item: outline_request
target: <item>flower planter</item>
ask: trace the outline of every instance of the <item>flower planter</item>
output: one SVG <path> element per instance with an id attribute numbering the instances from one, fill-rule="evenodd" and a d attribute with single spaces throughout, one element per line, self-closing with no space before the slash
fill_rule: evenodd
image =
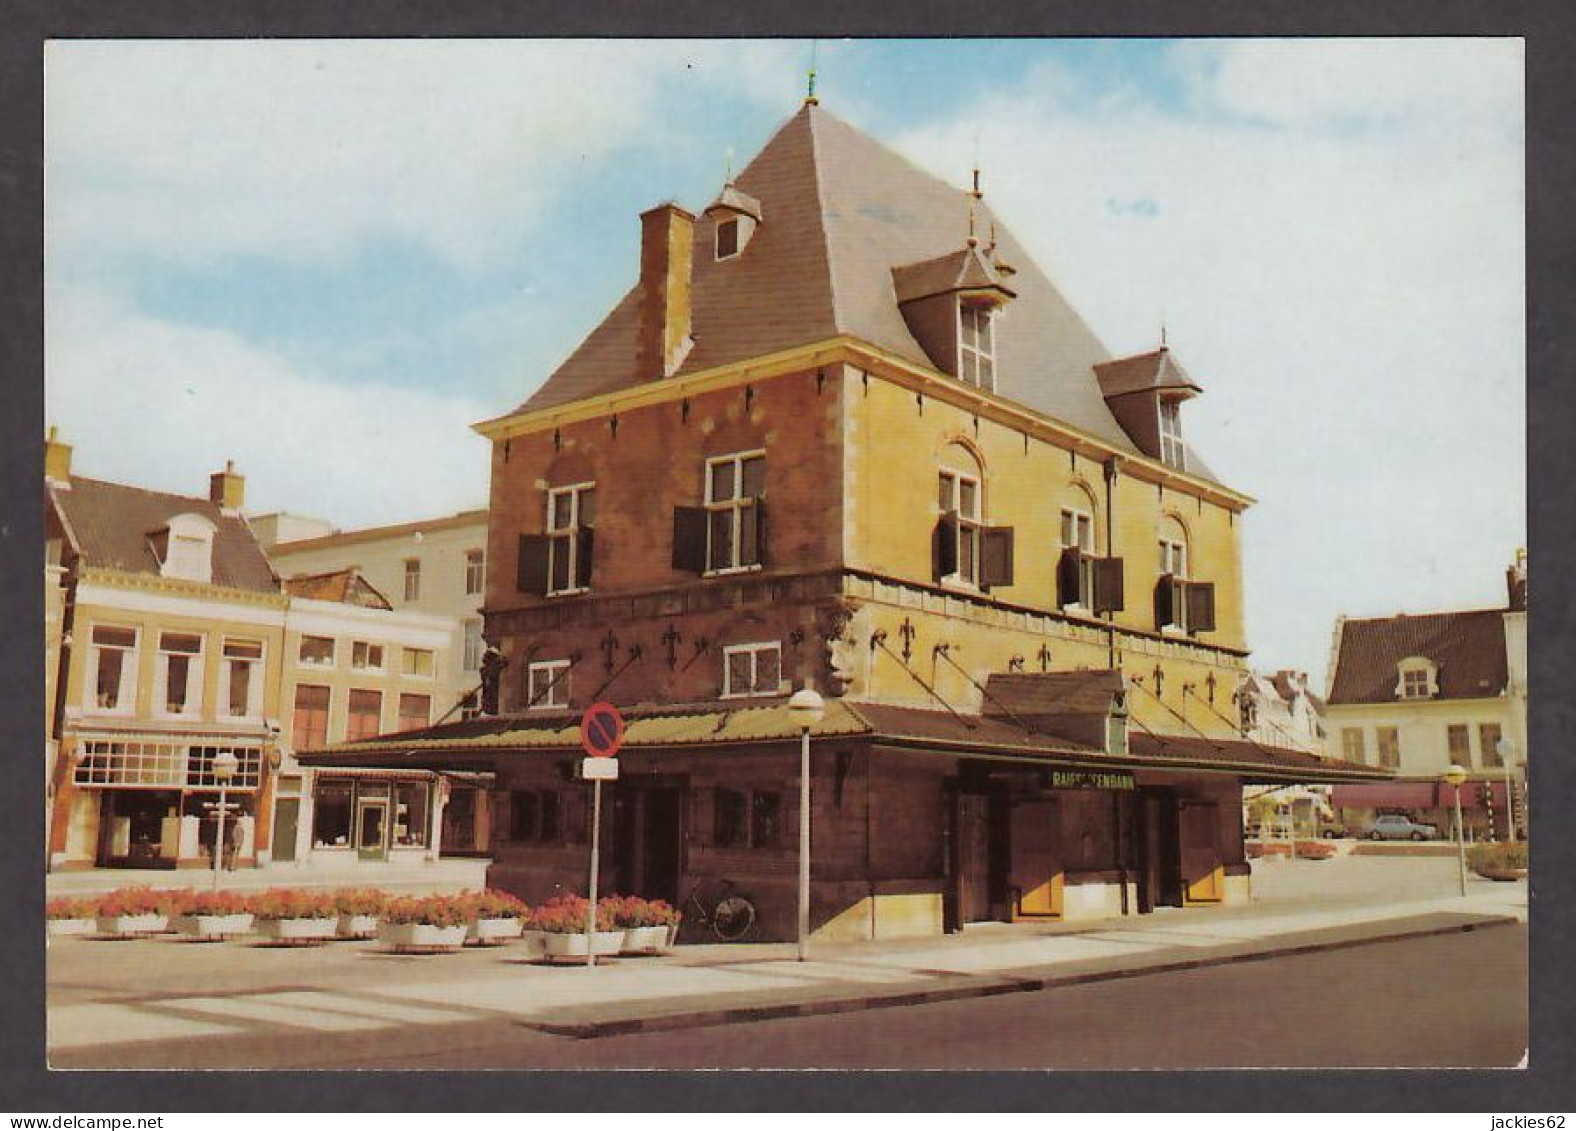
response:
<path id="1" fill-rule="evenodd" d="M 547 958 L 587 957 L 588 936 L 583 933 L 545 933 L 545 953 Z M 622 946 L 626 933 L 620 930 L 594 932 L 594 953 L 599 956 L 617 954 Z"/>
<path id="2" fill-rule="evenodd" d="M 404 953 L 431 953 L 459 950 L 466 940 L 467 925 L 463 924 L 442 927 L 420 923 L 380 923 L 377 929 L 377 936 L 380 941 L 394 951 Z"/>
<path id="3" fill-rule="evenodd" d="M 249 933 L 252 929 L 254 916 L 250 913 L 233 913 L 220 915 L 211 914 L 178 915 L 172 918 L 172 927 L 179 935 L 191 939 L 220 940 L 228 937 Z"/>
<path id="4" fill-rule="evenodd" d="M 95 921 L 96 933 L 103 936 L 121 938 L 134 937 L 158 933 L 168 929 L 169 916 L 165 914 L 148 913 L 132 915 L 98 916 Z"/>
<path id="5" fill-rule="evenodd" d="M 47 921 L 48 934 L 55 937 L 68 936 L 79 936 L 94 933 L 96 926 L 96 920 L 91 917 L 77 917 L 71 918 L 51 919 Z"/>
<path id="6" fill-rule="evenodd" d="M 530 929 L 523 929 L 515 949 L 518 953 L 523 953 L 526 960 L 538 960 L 546 957 L 546 941 L 549 936 L 546 932 Z"/>
<path id="7" fill-rule="evenodd" d="M 518 917 L 479 919 L 468 924 L 466 928 L 466 941 L 480 945 L 498 945 L 521 937 L 523 930 L 523 923 Z"/>
<path id="8" fill-rule="evenodd" d="M 342 939 L 370 939 L 377 935 L 379 921 L 377 915 L 365 914 L 350 914 L 341 912 L 337 918 L 336 936 Z"/>
<path id="9" fill-rule="evenodd" d="M 313 918 L 257 919 L 255 925 L 256 934 L 273 943 L 306 945 L 324 942 L 335 937 L 338 923 L 337 917 Z"/>
<path id="10" fill-rule="evenodd" d="M 669 925 L 656 925 L 631 928 L 626 929 L 624 942 L 622 949 L 624 953 L 655 953 L 667 950 L 671 944 L 670 940 L 671 932 Z"/>

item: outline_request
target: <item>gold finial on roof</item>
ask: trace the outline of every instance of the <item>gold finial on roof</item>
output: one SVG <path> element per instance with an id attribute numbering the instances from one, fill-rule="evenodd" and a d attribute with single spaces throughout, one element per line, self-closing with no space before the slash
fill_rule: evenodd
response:
<path id="1" fill-rule="evenodd" d="M 818 46 L 818 40 L 812 40 L 812 52 L 808 75 L 807 94 L 805 100 L 805 105 L 819 105 L 819 100 L 815 93 L 816 77 L 816 58 Z"/>

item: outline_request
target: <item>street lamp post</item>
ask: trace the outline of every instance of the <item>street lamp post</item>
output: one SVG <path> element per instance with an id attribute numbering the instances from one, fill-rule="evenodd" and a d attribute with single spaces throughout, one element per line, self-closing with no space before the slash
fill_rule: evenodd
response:
<path id="1" fill-rule="evenodd" d="M 1507 822 L 1507 842 L 1514 842 L 1518 839 L 1513 792 L 1512 769 L 1512 758 L 1515 752 L 1515 744 L 1508 739 L 1502 737 L 1496 744 L 1496 752 L 1504 769 L 1506 789 L 1505 803 Z"/>
<path id="2" fill-rule="evenodd" d="M 810 731 L 825 715 L 825 702 L 813 687 L 808 684 L 790 698 L 788 705 L 789 714 L 801 729 L 798 903 L 797 944 L 797 959 L 802 962 L 806 959 L 810 904 L 811 799 L 810 786 Z"/>
<path id="3" fill-rule="evenodd" d="M 1458 859 L 1460 894 L 1466 896 L 1466 869 L 1462 815 L 1460 801 L 1460 788 L 1467 776 L 1467 770 L 1456 764 L 1451 764 L 1445 772 L 1444 778 L 1454 789 L 1454 804 L 1456 836 L 1458 847 Z"/>
<path id="4" fill-rule="evenodd" d="M 226 749 L 218 752 L 212 762 L 212 773 L 219 786 L 216 835 L 213 854 L 213 890 L 218 891 L 220 884 L 220 877 L 225 841 L 225 820 L 227 809 L 227 785 L 238 766 L 238 759 L 232 751 Z"/>

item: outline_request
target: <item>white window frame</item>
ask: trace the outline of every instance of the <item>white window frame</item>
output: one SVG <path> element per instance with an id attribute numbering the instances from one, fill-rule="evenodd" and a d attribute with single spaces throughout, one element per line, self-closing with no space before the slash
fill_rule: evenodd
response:
<path id="1" fill-rule="evenodd" d="M 1363 728 L 1359 727 L 1342 727 L 1341 732 L 1342 756 L 1344 760 L 1358 764 L 1366 764 L 1366 743 Z"/>
<path id="2" fill-rule="evenodd" d="M 228 718 L 256 719 L 262 717 L 263 676 L 267 659 L 266 642 L 260 639 L 237 637 L 226 637 L 222 639 L 220 660 L 221 668 L 218 708 L 219 715 Z M 235 671 L 237 661 L 244 661 L 248 667 L 247 682 L 247 710 L 239 715 L 231 713 L 230 708 Z M 228 654 L 233 645 L 256 646 L 258 650 L 258 657 L 233 657 Z"/>
<path id="3" fill-rule="evenodd" d="M 462 621 L 462 669 L 467 672 L 475 672 L 480 670 L 482 656 L 485 650 L 485 641 L 483 635 L 483 622 L 475 617 Z"/>
<path id="4" fill-rule="evenodd" d="M 329 669 L 335 667 L 337 663 L 338 639 L 333 637 L 326 637 L 303 633 L 297 643 L 297 666 L 317 670 Z M 330 656 L 326 661 L 308 658 L 303 654 L 307 640 L 326 640 L 331 643 Z"/>
<path id="5" fill-rule="evenodd" d="M 427 680 L 434 679 L 437 665 L 437 659 L 435 650 L 422 648 L 402 647 L 401 652 L 401 675 L 406 678 Z M 411 657 L 422 654 L 426 655 L 428 660 L 426 673 L 414 669 L 411 663 Z"/>
<path id="6" fill-rule="evenodd" d="M 420 558 L 406 558 L 404 562 L 403 600 L 407 603 L 420 601 L 422 574 L 422 563 Z"/>
<path id="7" fill-rule="evenodd" d="M 1159 404 L 1159 433 L 1162 462 L 1185 471 L 1187 466 L 1185 445 L 1183 441 L 1180 420 L 1180 401 L 1173 399 L 1162 399 Z"/>
<path id="8" fill-rule="evenodd" d="M 589 586 L 579 586 L 575 583 L 579 573 L 578 550 L 581 524 L 582 493 L 595 490 L 595 481 L 588 481 L 547 489 L 545 529 L 548 541 L 547 597 L 581 594 L 589 591 Z M 554 588 L 555 565 L 561 551 L 567 558 L 566 588 Z M 557 512 L 556 501 L 561 496 L 568 496 L 570 500 L 569 524 L 562 526 L 556 525 Z"/>
<path id="9" fill-rule="evenodd" d="M 158 652 L 156 658 L 154 698 L 152 714 L 162 718 L 193 718 L 202 716 L 202 701 L 207 651 L 207 638 L 202 632 L 176 629 L 162 629 L 160 633 Z M 188 656 L 185 704 L 181 711 L 168 710 L 169 673 L 170 658 L 175 655 Z M 197 640 L 199 646 L 197 652 L 177 652 L 165 650 L 164 636 L 190 636 Z"/>
<path id="10" fill-rule="evenodd" d="M 386 650 L 384 644 L 360 640 L 352 641 L 350 670 L 362 672 L 382 672 L 386 670 Z M 374 653 L 376 658 L 374 663 L 373 659 Z M 364 651 L 364 655 L 357 655 Z"/>
<path id="11" fill-rule="evenodd" d="M 951 480 L 951 508 L 941 508 L 941 514 L 957 513 L 957 541 L 952 549 L 956 570 L 940 579 L 945 583 L 973 590 L 978 589 L 983 545 L 983 485 L 981 476 L 944 465 L 938 469 L 938 479 L 946 478 Z M 962 508 L 962 485 L 965 481 L 974 487 L 974 505 L 972 514 L 965 514 Z M 965 573 L 962 549 L 965 539 L 971 542 L 973 549 L 971 559 L 972 573 Z"/>
<path id="12" fill-rule="evenodd" d="M 529 664 L 528 671 L 526 702 L 529 710 L 563 710 L 570 706 L 570 659 L 535 661 Z M 552 689 L 541 702 L 536 702 L 536 696 L 551 683 Z"/>
<path id="13" fill-rule="evenodd" d="M 467 596 L 482 595 L 485 591 L 486 554 L 484 549 L 472 549 L 466 551 L 465 572 L 465 592 Z"/>
<path id="14" fill-rule="evenodd" d="M 996 387 L 995 376 L 996 354 L 995 349 L 997 309 L 992 305 L 960 299 L 958 303 L 957 339 L 958 345 L 957 374 L 961 382 L 994 392 Z M 974 323 L 975 345 L 966 341 L 965 326 L 971 319 Z M 967 373 L 968 362 L 972 362 L 974 376 L 971 380 Z M 978 343 L 982 336 L 988 344 L 982 348 Z"/>
<path id="15" fill-rule="evenodd" d="M 1061 539 L 1063 549 L 1076 548 L 1083 553 L 1079 561 L 1078 599 L 1064 608 L 1087 612 L 1093 607 L 1095 557 L 1097 550 L 1094 514 L 1074 506 L 1063 506 L 1061 510 Z M 1074 540 L 1069 542 L 1067 537 L 1069 524 L 1072 528 Z"/>
<path id="16" fill-rule="evenodd" d="M 1162 536 L 1159 541 L 1161 576 L 1169 576 L 1173 579 L 1172 600 L 1172 623 L 1162 627 L 1161 631 L 1166 634 L 1177 635 L 1187 635 L 1189 631 L 1187 603 L 1187 588 L 1184 583 L 1188 577 L 1188 548 L 1186 542 Z"/>
<path id="17" fill-rule="evenodd" d="M 766 449 L 755 449 L 707 458 L 705 467 L 706 553 L 705 561 L 707 568 L 702 575 L 708 577 L 761 570 L 761 562 L 743 563 L 743 511 L 755 505 L 756 497 L 744 495 L 744 466 L 747 461 L 758 458 L 765 462 Z M 716 513 L 732 510 L 728 565 L 712 568 L 713 517 Z M 713 495 L 714 479 L 713 468 L 723 464 L 733 464 L 733 496 L 725 499 L 716 499 Z"/>
<path id="18" fill-rule="evenodd" d="M 786 693 L 788 684 L 784 676 L 781 641 L 769 641 L 725 646 L 723 650 L 723 683 L 722 698 L 757 698 L 779 696 Z M 776 653 L 779 676 L 777 686 L 771 689 L 756 689 L 758 678 L 759 656 L 765 653 Z M 736 690 L 732 687 L 731 670 L 731 657 L 745 653 L 750 656 L 750 687 L 744 690 Z"/>
<path id="19" fill-rule="evenodd" d="M 86 712 L 107 715 L 131 715 L 136 713 L 138 672 L 142 635 L 140 627 L 108 623 L 95 623 L 89 626 L 88 638 L 90 645 L 88 677 L 85 681 L 83 706 Z M 109 651 L 122 653 L 115 707 L 101 707 L 97 700 L 98 677 L 102 654 Z M 96 643 L 92 635 L 98 628 L 126 631 L 133 633 L 133 642 L 128 646 Z"/>

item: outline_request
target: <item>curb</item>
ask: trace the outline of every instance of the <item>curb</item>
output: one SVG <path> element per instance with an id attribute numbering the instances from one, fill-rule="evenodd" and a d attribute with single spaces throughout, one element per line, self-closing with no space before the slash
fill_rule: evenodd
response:
<path id="1" fill-rule="evenodd" d="M 1359 947 L 1379 943 L 1417 939 L 1470 932 L 1481 929 L 1516 925 L 1520 920 L 1510 915 L 1485 915 L 1471 921 L 1399 930 L 1388 933 L 1319 941 L 1223 954 L 1217 953 L 1111 969 L 1028 976 L 998 975 L 951 986 L 859 994 L 802 1001 L 766 1003 L 660 1015 L 577 1022 L 516 1021 L 518 1026 L 551 1035 L 579 1039 L 596 1039 L 650 1032 L 659 1032 L 930 1004 L 1044 990 Z"/>

